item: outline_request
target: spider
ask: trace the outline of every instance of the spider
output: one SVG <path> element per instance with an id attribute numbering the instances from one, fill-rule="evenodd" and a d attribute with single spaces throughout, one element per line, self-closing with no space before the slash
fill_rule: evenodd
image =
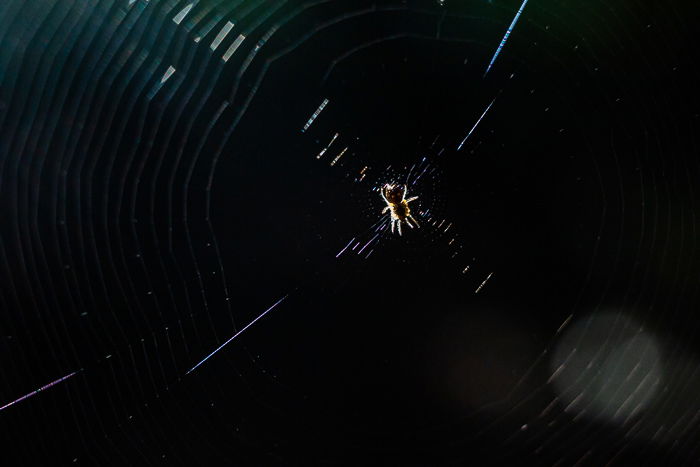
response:
<path id="1" fill-rule="evenodd" d="M 389 211 L 390 213 L 391 231 L 394 232 L 395 225 L 397 226 L 399 235 L 401 235 L 401 223 L 404 222 L 410 227 L 419 227 L 418 223 L 411 214 L 408 203 L 417 199 L 417 195 L 406 200 L 407 186 L 404 184 L 403 186 L 391 184 L 386 184 L 381 188 L 380 193 L 387 205 L 382 211 L 382 215 Z"/>

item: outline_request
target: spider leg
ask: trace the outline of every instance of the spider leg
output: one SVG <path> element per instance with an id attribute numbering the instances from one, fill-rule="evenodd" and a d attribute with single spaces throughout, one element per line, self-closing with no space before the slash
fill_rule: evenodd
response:
<path id="1" fill-rule="evenodd" d="M 380 189 L 380 193 L 384 201 L 388 204 L 390 204 L 384 192 L 385 191 L 385 187 L 383 187 Z"/>
<path id="2" fill-rule="evenodd" d="M 418 196 L 413 196 L 415 197 L 412 197 L 408 199 L 406 199 L 406 203 L 408 203 L 417 199 L 418 199 Z"/>
<path id="3" fill-rule="evenodd" d="M 414 228 L 413 224 L 410 222 L 409 221 L 410 216 L 406 218 L 404 222 L 412 229 Z"/>
<path id="4" fill-rule="evenodd" d="M 420 227 L 420 226 L 413 216 L 409 214 L 408 219 L 409 219 L 414 223 L 416 227 Z"/>
<path id="5" fill-rule="evenodd" d="M 385 214 L 390 208 L 391 207 L 387 205 L 382 211 L 382 214 Z"/>
<path id="6" fill-rule="evenodd" d="M 404 186 L 403 194 L 402 198 L 406 198 L 404 197 L 406 196 L 408 192 L 407 190 L 407 186 L 405 183 Z"/>
<path id="7" fill-rule="evenodd" d="M 401 221 L 399 220 L 397 220 L 396 225 L 397 223 L 398 232 L 400 236 L 402 235 L 401 226 Z"/>
<path id="8" fill-rule="evenodd" d="M 390 222 L 391 226 L 391 232 L 394 233 L 395 225 L 395 219 L 392 218 Z"/>

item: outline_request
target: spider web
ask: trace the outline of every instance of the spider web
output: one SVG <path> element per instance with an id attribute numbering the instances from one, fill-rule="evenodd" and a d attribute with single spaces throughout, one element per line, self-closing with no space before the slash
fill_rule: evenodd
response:
<path id="1" fill-rule="evenodd" d="M 691 38 L 692 18 L 680 6 L 530 1 L 502 49 L 493 54 L 522 2 L 117 0 L 10 2 L 0 3 L 0 191 L 3 221 L 0 231 L 1 426 L 14 465 L 51 461 L 91 464 L 220 463 L 282 465 L 406 459 L 419 464 L 461 463 L 483 458 L 497 464 L 525 458 L 556 465 L 667 460 L 690 462 L 698 457 L 697 293 L 695 112 L 693 59 L 676 47 Z M 391 236 L 377 189 L 385 183 L 407 183 L 421 227 Z M 245 328 L 243 333 L 190 375 L 184 373 Z"/>

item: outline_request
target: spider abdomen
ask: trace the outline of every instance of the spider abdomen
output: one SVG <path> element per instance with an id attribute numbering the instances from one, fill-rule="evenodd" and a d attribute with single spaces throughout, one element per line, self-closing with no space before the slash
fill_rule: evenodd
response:
<path id="1" fill-rule="evenodd" d="M 408 217 L 410 213 L 410 209 L 406 201 L 402 201 L 393 205 L 393 212 L 396 217 L 402 220 L 404 220 Z"/>

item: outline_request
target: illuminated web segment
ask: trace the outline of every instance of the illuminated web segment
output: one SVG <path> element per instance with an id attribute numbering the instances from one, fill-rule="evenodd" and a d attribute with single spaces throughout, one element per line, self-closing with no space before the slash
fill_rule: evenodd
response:
<path id="1" fill-rule="evenodd" d="M 328 144 L 320 151 L 316 157 L 316 159 L 321 159 L 331 146 L 335 142 L 339 135 L 337 131 L 330 140 Z"/>
<path id="2" fill-rule="evenodd" d="M 222 28 L 211 43 L 210 47 L 212 51 L 215 51 L 218 47 L 223 41 L 231 30 L 232 30 L 235 24 L 230 21 L 228 21 Z"/>
<path id="3" fill-rule="evenodd" d="M 488 275 L 484 280 L 478 287 L 475 291 L 475 293 L 479 293 L 483 288 L 486 284 L 493 274 L 493 272 L 492 272 L 488 274 Z"/>
<path id="4" fill-rule="evenodd" d="M 464 138 L 457 147 L 457 151 L 459 151 L 467 140 L 471 135 L 481 121 L 489 110 L 495 101 L 496 99 L 495 97 L 491 102 L 486 108 L 479 118 Z"/>
<path id="5" fill-rule="evenodd" d="M 259 315 L 248 324 L 237 332 L 231 337 L 217 348 L 189 370 L 185 374 L 189 374 L 201 365 L 225 346 L 231 342 L 239 336 L 244 332 L 251 326 L 270 311 L 273 309 L 288 297 L 288 295 L 285 295 L 266 310 Z"/>
<path id="6" fill-rule="evenodd" d="M 484 76 L 486 76 L 495 62 L 495 61 L 503 48 L 509 36 L 513 30 L 518 20 L 526 5 L 528 0 L 523 0 L 523 1 L 513 20 L 507 30 L 502 40 L 498 46 L 495 52 L 484 73 Z"/>
<path id="7" fill-rule="evenodd" d="M 330 163 L 330 166 L 334 166 L 346 152 L 348 148 L 348 146 L 347 146 L 341 150 L 333 159 Z"/>
<path id="8" fill-rule="evenodd" d="M 184 7 L 180 12 L 173 17 L 173 22 L 178 25 L 179 25 L 191 10 L 194 5 L 194 3 L 190 3 Z"/>
<path id="9" fill-rule="evenodd" d="M 36 395 L 36 394 L 64 381 L 78 373 L 78 372 L 82 370 L 78 370 L 60 378 L 54 381 L 43 386 L 38 389 L 19 398 L 1 407 L 0 406 L 0 411 L 1 411 L 32 396 Z"/>
<path id="10" fill-rule="evenodd" d="M 329 102 L 329 100 L 328 99 L 324 99 L 317 109 L 308 120 L 304 126 L 302 130 L 302 132 L 304 132 L 308 129 L 323 110 Z"/>

